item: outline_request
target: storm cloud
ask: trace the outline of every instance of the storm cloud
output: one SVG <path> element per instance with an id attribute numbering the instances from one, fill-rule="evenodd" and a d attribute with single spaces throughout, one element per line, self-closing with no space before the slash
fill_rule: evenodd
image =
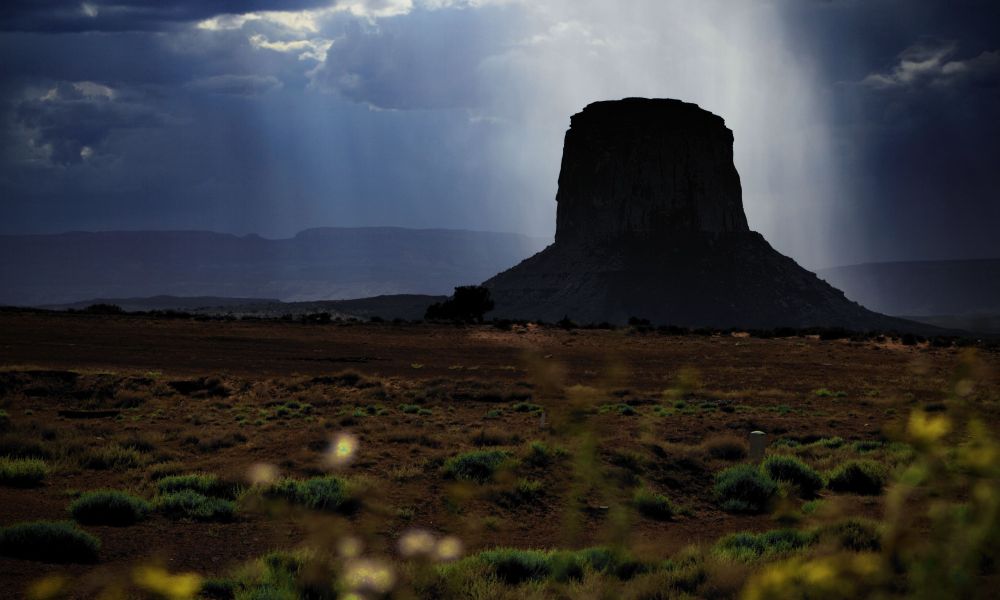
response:
<path id="1" fill-rule="evenodd" d="M 51 232 L 72 229 L 200 229 L 279 236 L 317 225 L 393 225 L 518 231 L 551 236 L 562 137 L 570 116 L 591 101 L 635 95 L 681 97 L 722 115 L 733 130 L 749 219 L 778 249 L 815 268 L 864 261 L 997 255 L 1000 176 L 993 157 L 1000 155 L 1000 7 L 992 1 L 821 0 L 636 0 L 626 3 L 591 0 L 495 0 L 93 1 L 12 1 L 0 8 L 0 128 L 6 144 L 0 152 L 0 233 Z"/>

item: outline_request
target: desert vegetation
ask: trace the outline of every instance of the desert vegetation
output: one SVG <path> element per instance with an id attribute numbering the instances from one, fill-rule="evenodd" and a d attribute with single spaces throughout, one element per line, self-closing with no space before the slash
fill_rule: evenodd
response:
<path id="1" fill-rule="evenodd" d="M 660 335 L 627 330 L 368 324 L 329 331 L 344 356 L 374 357 L 346 368 L 306 360 L 276 372 L 204 351 L 215 370 L 191 372 L 157 360 L 114 372 L 88 365 L 8 366 L 0 370 L 0 404 L 6 415 L 0 434 L 0 557 L 4 585 L 53 598 L 70 593 L 96 596 L 115 586 L 138 596 L 204 598 L 612 598 L 981 597 L 996 576 L 1000 479 L 997 469 L 998 356 L 987 351 L 840 339 L 762 339 L 736 335 Z M 263 325 L 251 332 L 267 338 L 314 334 L 300 325 Z M 769 441 L 762 461 L 751 460 L 746 434 L 765 430 Z M 216 338 L 231 335 L 243 345 L 242 330 L 221 329 Z"/>

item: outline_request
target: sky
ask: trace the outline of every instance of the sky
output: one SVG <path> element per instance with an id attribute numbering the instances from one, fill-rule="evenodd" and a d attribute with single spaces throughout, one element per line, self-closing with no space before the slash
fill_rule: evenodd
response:
<path id="1" fill-rule="evenodd" d="M 284 238 L 309 227 L 384 225 L 506 231 L 551 238 L 555 224 L 555 196 L 562 144 L 569 117 L 593 101 L 634 96 L 681 98 L 721 115 L 733 132 L 748 221 L 778 249 L 811 269 L 878 260 L 1000 257 L 1000 4 L 994 0 L 335 0 L 5 0 L 0 7 L 0 234 L 129 229 L 196 229 Z"/>

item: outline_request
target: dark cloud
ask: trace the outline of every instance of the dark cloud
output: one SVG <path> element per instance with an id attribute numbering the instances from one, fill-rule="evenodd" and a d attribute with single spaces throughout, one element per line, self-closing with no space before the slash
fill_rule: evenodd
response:
<path id="1" fill-rule="evenodd" d="M 241 14 L 260 11 L 291 11 L 328 6 L 334 3 L 330 0 L 83 0 L 5 0 L 0 7 L 0 31 L 67 32 L 96 31 L 152 31 L 173 27 L 179 24 L 204 19 L 223 14 Z"/>
<path id="2" fill-rule="evenodd" d="M 74 83 L 58 83 L 41 96 L 20 101 L 16 106 L 16 120 L 27 133 L 32 144 L 47 155 L 54 165 L 69 165 L 93 158 L 101 153 L 103 142 L 116 130 L 158 127 L 166 122 L 167 117 L 154 109 L 132 99 L 122 97 L 120 92 L 103 85 L 85 81 Z"/>
<path id="3" fill-rule="evenodd" d="M 468 108 L 480 106 L 483 101 L 484 86 L 478 71 L 483 59 L 500 52 L 515 39 L 515 30 L 521 13 L 511 9 L 487 7 L 475 10 L 416 11 L 406 15 L 383 20 L 376 25 L 356 21 L 349 23 L 328 52 L 325 62 L 313 78 L 322 88 L 336 92 L 346 98 L 380 108 L 399 109 Z"/>
<path id="4" fill-rule="evenodd" d="M 816 230 L 827 229 L 836 246 L 827 264 L 881 259 L 997 255 L 1000 178 L 1000 2 L 988 0 L 779 0 L 732 9 L 726 1 L 635 0 L 627 10 L 599 0 L 547 0 L 543 3 L 431 3 L 407 12 L 405 4 L 357 0 L 364 10 L 329 13 L 298 30 L 276 20 L 222 20 L 214 30 L 196 28 L 195 22 L 224 14 L 331 6 L 334 0 L 72 0 L 8 0 L 0 4 L 0 195 L 0 231 L 19 232 L 122 228 L 201 228 L 282 236 L 314 224 L 476 227 L 545 234 L 550 228 L 561 140 L 569 115 L 595 96 L 704 93 L 703 105 L 761 107 L 817 103 L 801 114 L 818 118 L 815 130 L 778 122 L 769 136 L 745 126 L 736 132 L 738 151 L 764 157 L 743 173 L 748 199 L 767 197 L 785 230 L 803 231 L 803 241 L 788 242 L 789 253 L 806 255 Z M 809 161 L 773 161 L 813 144 L 835 148 L 837 168 L 829 177 Z M 719 62 L 694 44 L 721 32 L 749 55 Z M 809 187 L 822 200 L 833 178 L 837 209 L 829 221 L 817 224 Z M 767 184 L 797 170 L 809 185 L 769 190 Z M 757 38 L 783 49 L 770 55 Z M 762 123 L 772 118 L 764 110 L 751 114 Z M 770 26 L 774 14 L 783 19 L 784 28 Z M 747 69 L 727 72 L 731 61 Z"/>
<path id="5" fill-rule="evenodd" d="M 250 96 L 265 93 L 279 88 L 283 85 L 276 77 L 272 76 L 226 74 L 207 77 L 191 81 L 185 86 L 191 90 L 219 94 L 226 94 L 244 96 Z"/>
<path id="6" fill-rule="evenodd" d="M 907 48 L 900 53 L 898 63 L 885 73 L 874 73 L 867 76 L 862 83 L 879 90 L 903 88 L 919 88 L 926 85 L 938 87 L 958 86 L 970 83 L 991 86 L 1000 81 L 1000 50 L 985 51 L 976 56 L 962 59 L 956 56 L 957 42 L 924 41 Z"/>
<path id="7" fill-rule="evenodd" d="M 1000 4 L 991 0 L 925 0 L 917 3 L 904 0 L 845 0 L 825 3 L 790 3 L 786 10 L 789 23 L 799 35 L 801 51 L 816 65 L 827 84 L 837 146 L 845 162 L 845 176 L 852 187 L 841 201 L 850 217 L 840 224 L 844 237 L 841 263 L 869 260 L 998 256 L 995 231 L 1000 227 L 1000 209 L 995 190 L 1000 189 L 1000 172 L 995 166 L 1000 150 Z"/>

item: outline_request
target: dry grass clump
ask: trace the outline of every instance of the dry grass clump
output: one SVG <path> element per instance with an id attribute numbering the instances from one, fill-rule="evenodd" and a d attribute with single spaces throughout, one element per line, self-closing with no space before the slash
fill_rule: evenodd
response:
<path id="1" fill-rule="evenodd" d="M 80 467 L 96 470 L 107 470 L 122 471 L 139 467 L 146 463 L 146 460 L 139 451 L 116 444 L 112 444 L 104 447 L 89 450 L 80 457 L 79 462 Z"/>
<path id="2" fill-rule="evenodd" d="M 720 435 L 709 438 L 702 443 L 701 448 L 706 456 L 714 459 L 734 462 L 746 458 L 748 451 L 748 445 L 745 439 L 734 435 Z"/>
<path id="3" fill-rule="evenodd" d="M 470 440 L 472 444 L 479 447 L 494 446 L 507 446 L 520 444 L 523 440 L 519 435 L 493 428 L 485 428 L 478 431 Z"/>
<path id="4" fill-rule="evenodd" d="M 49 472 L 47 464 L 40 459 L 24 458 L 0 457 L 0 486 L 17 487 L 35 487 L 41 485 Z"/>
<path id="5" fill-rule="evenodd" d="M 23 435 L 14 434 L 11 434 L 0 437 L 0 456 L 7 456 L 13 458 L 26 458 L 49 459 L 53 457 L 53 453 L 49 447 L 36 440 Z"/>

